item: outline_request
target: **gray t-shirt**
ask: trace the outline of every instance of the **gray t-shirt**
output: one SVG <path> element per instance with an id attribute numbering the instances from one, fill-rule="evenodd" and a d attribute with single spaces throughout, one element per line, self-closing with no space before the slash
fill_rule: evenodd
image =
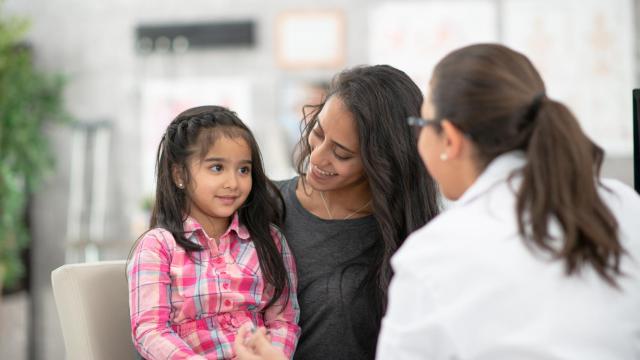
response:
<path id="1" fill-rule="evenodd" d="M 296 260 L 298 277 L 298 299 L 301 310 L 300 324 L 302 332 L 295 355 L 295 360 L 332 359 L 373 359 L 380 325 L 380 315 L 377 310 L 375 297 L 375 281 L 367 281 L 368 285 L 361 287 L 374 260 L 379 233 L 374 216 L 345 220 L 326 220 L 319 218 L 303 208 L 295 193 L 298 177 L 289 180 L 276 182 L 284 197 L 287 215 L 283 231 Z"/>

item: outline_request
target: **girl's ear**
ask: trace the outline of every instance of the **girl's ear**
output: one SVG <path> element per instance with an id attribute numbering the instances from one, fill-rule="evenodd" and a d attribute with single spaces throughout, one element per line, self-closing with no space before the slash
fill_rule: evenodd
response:
<path id="1" fill-rule="evenodd" d="M 445 138 L 445 148 L 446 158 L 453 159 L 459 158 L 464 150 L 465 142 L 465 138 L 464 133 L 460 130 L 448 120 L 446 119 L 441 122 L 441 124 Z"/>
<path id="2" fill-rule="evenodd" d="M 183 172 L 182 171 L 178 165 L 173 165 L 172 168 L 172 178 L 174 183 L 177 187 L 181 189 L 185 187 Z"/>

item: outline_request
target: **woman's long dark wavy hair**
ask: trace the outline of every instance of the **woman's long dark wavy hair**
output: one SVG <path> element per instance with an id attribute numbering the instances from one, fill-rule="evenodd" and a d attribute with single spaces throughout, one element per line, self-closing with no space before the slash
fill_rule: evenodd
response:
<path id="1" fill-rule="evenodd" d="M 251 150 L 252 164 L 251 168 L 252 184 L 251 191 L 244 203 L 238 210 L 239 220 L 248 230 L 257 251 L 261 270 L 266 281 L 274 287 L 274 293 L 267 306 L 271 306 L 283 294 L 285 287 L 290 285 L 283 259 L 271 235 L 271 225 L 282 227 L 285 209 L 282 196 L 277 188 L 265 175 L 261 155 L 256 141 L 250 129 L 237 117 L 236 113 L 220 106 L 200 106 L 182 112 L 170 123 L 158 147 L 156 166 L 156 194 L 150 222 L 150 229 L 163 228 L 171 232 L 177 244 L 189 253 L 203 251 L 203 247 L 185 238 L 183 224 L 190 211 L 187 191 L 177 187 L 173 179 L 173 170 L 176 166 L 181 172 L 185 184 L 190 184 L 189 161 L 195 156 L 204 157 L 209 149 L 220 136 L 231 138 L 239 137 L 245 140 Z"/>
<path id="2" fill-rule="evenodd" d="M 426 171 L 416 150 L 416 133 L 406 122 L 407 116 L 419 116 L 423 98 L 420 89 L 404 72 L 386 65 L 356 67 L 344 71 L 335 76 L 322 104 L 305 106 L 301 140 L 298 145 L 294 160 L 297 172 L 304 181 L 311 149 L 308 139 L 317 121 L 317 116 L 329 98 L 334 96 L 340 98 L 356 121 L 364 170 L 371 190 L 373 215 L 381 235 L 377 242 L 376 258 L 365 281 L 375 282 L 380 314 L 384 313 L 386 306 L 387 290 L 392 275 L 389 260 L 410 233 L 421 227 L 439 213 L 439 202 L 437 185 Z"/>
<path id="3" fill-rule="evenodd" d="M 620 259 L 625 252 L 617 237 L 617 220 L 598 194 L 599 174 L 605 152 L 583 133 L 576 119 L 566 106 L 547 97 L 543 80 L 527 57 L 504 46 L 496 44 L 479 44 L 462 48 L 447 55 L 434 69 L 432 81 L 432 97 L 437 119 L 447 119 L 472 138 L 481 170 L 500 154 L 515 150 L 526 151 L 527 163 L 522 172 L 523 180 L 517 195 L 517 210 L 519 233 L 525 237 L 527 245 L 532 245 L 565 262 L 567 275 L 576 273 L 585 266 L 592 266 L 607 283 L 616 286 L 615 276 L 620 275 Z M 564 239 L 559 248 L 551 243 L 553 239 L 549 230 L 549 219 L 557 219 L 564 232 Z"/>

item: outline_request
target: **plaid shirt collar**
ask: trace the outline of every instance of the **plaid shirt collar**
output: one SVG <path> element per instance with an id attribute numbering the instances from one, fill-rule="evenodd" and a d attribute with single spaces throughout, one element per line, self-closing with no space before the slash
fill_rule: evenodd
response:
<path id="1" fill-rule="evenodd" d="M 208 247 L 206 239 L 205 241 L 198 240 L 208 238 L 201 224 L 197 220 L 190 216 L 187 216 L 183 226 L 185 233 L 185 237 L 192 242 Z M 236 211 L 233 215 L 230 223 L 226 231 L 221 236 L 221 238 L 227 236 L 233 231 L 238 239 L 246 241 L 250 240 L 250 235 L 246 227 L 240 223 L 238 212 Z M 200 234 L 203 236 L 192 236 L 195 234 Z"/>

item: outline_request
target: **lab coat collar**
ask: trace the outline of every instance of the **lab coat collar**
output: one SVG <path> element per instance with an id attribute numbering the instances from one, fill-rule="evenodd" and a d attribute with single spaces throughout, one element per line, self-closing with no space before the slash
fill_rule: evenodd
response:
<path id="1" fill-rule="evenodd" d="M 505 181 L 516 171 L 524 167 L 527 161 L 526 154 L 522 151 L 512 151 L 507 153 L 500 155 L 493 160 L 489 164 L 470 187 L 464 193 L 454 204 L 454 206 L 461 206 L 472 202 L 495 186 Z"/>

